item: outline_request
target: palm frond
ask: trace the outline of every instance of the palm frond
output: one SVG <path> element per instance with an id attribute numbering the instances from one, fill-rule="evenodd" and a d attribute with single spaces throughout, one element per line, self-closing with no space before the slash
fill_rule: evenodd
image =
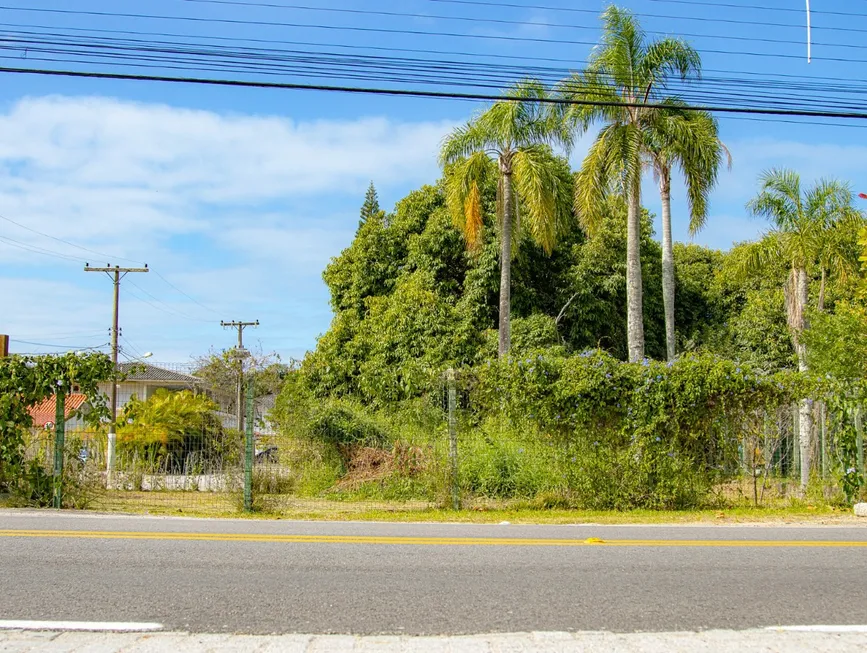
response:
<path id="1" fill-rule="evenodd" d="M 473 180 L 468 194 L 464 203 L 464 233 L 469 249 L 476 250 L 481 241 L 481 235 L 483 223 L 483 218 L 481 196 L 478 183 Z"/>
<path id="2" fill-rule="evenodd" d="M 856 233 L 863 223 L 863 215 L 852 206 L 852 193 L 847 184 L 834 180 L 821 180 L 803 192 L 798 174 L 790 170 L 769 170 L 761 175 L 761 191 L 747 206 L 753 213 L 767 218 L 773 226 L 779 242 L 782 255 L 796 267 L 808 269 L 818 263 L 820 269 L 839 277 L 845 277 L 857 268 L 857 250 Z"/>
<path id="3" fill-rule="evenodd" d="M 776 227 L 780 229 L 791 229 L 796 225 L 803 214 L 801 201 L 800 178 L 796 172 L 786 169 L 770 169 L 760 175 L 760 193 L 746 205 L 749 211 L 755 215 L 766 218 Z"/>
<path id="4" fill-rule="evenodd" d="M 845 282 L 852 275 L 858 271 L 860 255 L 859 235 L 865 227 L 865 215 L 848 204 L 839 206 L 834 216 L 824 216 L 824 232 L 820 244 L 818 255 L 820 265 L 833 276 Z"/>
<path id="5" fill-rule="evenodd" d="M 486 114 L 480 114 L 477 118 L 460 127 L 456 127 L 444 140 L 440 151 L 439 162 L 442 167 L 453 164 L 471 155 L 476 152 L 488 149 L 497 144 L 480 127 L 479 120 Z"/>
<path id="6" fill-rule="evenodd" d="M 731 166 L 731 159 L 727 149 L 719 139 L 717 122 L 712 115 L 706 112 L 686 110 L 685 104 L 672 97 L 665 102 L 677 107 L 657 112 L 648 125 L 648 143 L 654 157 L 664 164 L 677 167 L 684 177 L 686 183 L 690 214 L 690 234 L 696 234 L 706 223 L 710 195 L 717 182 L 719 169 L 725 157 Z"/>
<path id="7" fill-rule="evenodd" d="M 540 244 L 546 252 L 550 254 L 569 213 L 569 194 L 570 188 L 568 177 L 558 174 L 561 170 L 549 148 L 537 146 L 523 149 L 515 155 L 513 164 L 515 193 L 526 210 L 525 226 L 534 240 Z"/>
<path id="8" fill-rule="evenodd" d="M 609 77 L 608 83 L 622 89 L 636 89 L 637 65 L 646 48 L 646 36 L 634 14 L 628 10 L 611 5 L 603 13 L 601 17 L 603 24 L 600 44 L 591 51 L 587 67 L 591 71 L 601 73 Z M 634 96 L 626 99 L 635 100 Z"/>
<path id="9" fill-rule="evenodd" d="M 636 73 L 636 84 L 640 85 L 643 90 L 642 100 L 646 102 L 665 88 L 669 79 L 675 77 L 683 81 L 701 78 L 701 59 L 699 53 L 686 41 L 676 38 L 665 38 L 653 42 L 649 45 L 638 63 Z"/>
<path id="10" fill-rule="evenodd" d="M 813 216 L 824 223 L 830 225 L 843 216 L 851 206 L 853 201 L 851 189 L 846 183 L 831 179 L 821 179 L 805 193 L 803 204 L 805 213 Z"/>
<path id="11" fill-rule="evenodd" d="M 596 232 L 603 216 L 606 199 L 612 190 L 623 192 L 625 152 L 626 127 L 621 125 L 609 125 L 601 130 L 588 152 L 575 178 L 574 201 L 574 210 L 581 226 L 590 234 Z"/>
<path id="12" fill-rule="evenodd" d="M 593 124 L 598 121 L 612 122 L 623 118 L 625 108 L 617 105 L 622 104 L 622 98 L 606 77 L 588 70 L 582 73 L 576 73 L 560 82 L 554 89 L 558 97 L 572 104 L 559 106 L 559 118 L 566 127 L 578 133 L 583 133 Z M 612 106 L 599 106 L 598 102 L 608 103 Z"/>
<path id="13" fill-rule="evenodd" d="M 492 160 L 483 152 L 475 152 L 468 157 L 459 161 L 447 169 L 445 183 L 446 204 L 456 228 L 462 232 L 470 249 L 475 249 L 481 241 L 483 218 L 483 212 L 480 188 L 494 172 Z"/>
<path id="14" fill-rule="evenodd" d="M 779 232 L 772 231 L 768 233 L 761 239 L 757 241 L 745 243 L 732 249 L 726 260 L 726 266 L 737 280 L 743 281 L 753 275 L 762 273 L 771 266 L 779 263 L 780 259 L 784 254 Z"/>

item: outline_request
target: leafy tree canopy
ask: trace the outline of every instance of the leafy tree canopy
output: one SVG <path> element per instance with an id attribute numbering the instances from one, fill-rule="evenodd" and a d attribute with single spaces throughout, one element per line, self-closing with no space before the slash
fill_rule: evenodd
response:
<path id="1" fill-rule="evenodd" d="M 8 476 L 8 472 L 21 462 L 24 430 L 33 424 L 28 409 L 59 392 L 66 394 L 76 391 L 86 395 L 91 408 L 86 417 L 95 423 L 108 415 L 104 397 L 99 391 L 98 384 L 111 378 L 114 373 L 110 358 L 102 353 L 78 354 L 71 353 L 58 356 L 13 356 L 0 358 L 0 486 Z"/>
<path id="2" fill-rule="evenodd" d="M 318 396 L 354 396 L 367 402 L 392 402 L 419 394 L 443 367 L 476 364 L 497 354 L 497 325 L 500 272 L 496 215 L 496 178 L 491 178 L 480 194 L 488 227 L 480 232 L 481 240 L 472 252 L 466 249 L 464 238 L 447 209 L 443 186 L 423 186 L 400 201 L 388 220 L 369 221 L 360 228 L 353 243 L 331 262 L 323 276 L 331 292 L 335 315 L 330 329 L 320 338 L 316 350 L 306 357 L 301 374 Z M 624 201 L 611 197 L 606 203 L 600 229 L 590 238 L 577 228 L 564 234 L 557 248 L 548 254 L 541 245 L 529 239 L 519 240 L 512 265 L 512 299 L 516 352 L 553 345 L 572 352 L 600 346 L 619 358 L 626 359 L 625 298 L 626 207 Z M 729 305 L 734 305 L 721 278 L 726 254 L 692 245 L 675 248 L 681 298 L 677 322 L 691 347 L 720 351 Z M 663 356 L 665 349 L 659 244 L 654 240 L 651 215 L 643 212 L 641 241 L 647 344 L 650 356 Z"/>

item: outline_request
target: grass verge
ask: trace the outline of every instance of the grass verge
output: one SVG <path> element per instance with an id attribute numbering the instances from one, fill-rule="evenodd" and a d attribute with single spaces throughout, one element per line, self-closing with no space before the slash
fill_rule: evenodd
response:
<path id="1" fill-rule="evenodd" d="M 867 520 L 856 518 L 849 509 L 794 500 L 783 506 L 765 507 L 734 507 L 719 509 L 672 511 L 635 510 L 627 511 L 595 511 L 571 509 L 542 509 L 518 502 L 479 502 L 467 505 L 465 509 L 457 511 L 434 507 L 424 502 L 334 501 L 320 499 L 272 498 L 264 497 L 255 513 L 241 512 L 237 496 L 224 494 L 181 492 L 125 492 L 104 495 L 91 507 L 97 512 L 223 518 L 353 521 L 438 522 L 495 524 L 507 521 L 514 524 L 711 524 L 828 524 L 867 525 Z M 0 496 L 0 507 L 9 507 L 9 503 Z"/>

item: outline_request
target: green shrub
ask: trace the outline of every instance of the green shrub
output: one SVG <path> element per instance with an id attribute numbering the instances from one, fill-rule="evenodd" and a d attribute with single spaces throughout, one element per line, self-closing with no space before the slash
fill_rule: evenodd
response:
<path id="1" fill-rule="evenodd" d="M 471 404 L 486 426 L 490 415 L 525 424 L 524 434 L 510 435 L 514 442 L 492 440 L 481 462 L 462 461 L 462 469 L 469 463 L 476 478 L 488 479 L 473 490 L 500 496 L 527 496 L 534 491 L 563 491 L 572 501 L 586 508 L 682 508 L 700 505 L 712 486 L 738 465 L 737 446 L 747 418 L 758 410 L 791 402 L 801 391 L 801 381 L 793 375 L 763 375 L 742 364 L 708 355 L 689 355 L 670 363 L 651 362 L 623 363 L 598 350 L 567 356 L 551 350 L 541 350 L 503 361 L 489 362 L 476 369 Z M 533 457 L 545 473 L 557 468 L 560 477 L 555 484 L 550 481 L 519 485 L 519 470 L 535 469 L 534 464 L 516 457 L 517 448 Z M 557 454 L 555 463 L 539 447 L 548 438 Z M 528 434 L 535 433 L 535 444 L 527 441 Z M 533 478 L 545 478 L 545 474 L 532 474 Z"/>
<path id="2" fill-rule="evenodd" d="M 501 420 L 493 418 L 484 421 L 481 426 L 460 434 L 458 452 L 461 485 L 466 493 L 492 498 L 530 498 L 541 492 L 562 488 L 564 484 L 557 474 L 556 450 L 550 442 L 546 442 L 532 426 L 522 428 L 504 424 Z"/>
<path id="3" fill-rule="evenodd" d="M 755 423 L 757 411 L 776 410 L 808 392 L 804 379 L 796 374 L 763 374 L 747 366 L 711 355 L 691 354 L 669 363 L 655 362 L 624 363 L 603 352 L 592 350 L 569 355 L 559 346 L 519 353 L 505 360 L 493 360 L 459 373 L 460 423 L 458 430 L 459 483 L 464 495 L 497 499 L 514 499 L 594 509 L 681 509 L 707 504 L 713 488 L 740 470 L 739 446 Z M 373 408 L 345 399 L 314 399 L 301 382 L 281 396 L 278 406 L 283 432 L 294 434 L 296 465 L 306 465 L 311 487 L 337 498 L 407 500 L 446 496 L 449 487 L 448 442 L 442 389 L 417 398 Z M 353 453 L 363 446 L 389 451 L 399 443 L 426 452 L 420 468 L 410 472 L 396 464 L 386 477 L 369 478 L 354 473 L 348 483 L 342 481 Z M 527 320 L 528 333 L 546 334 L 548 326 L 544 320 Z M 306 462 L 302 444 L 319 447 L 316 461 Z"/>
<path id="4" fill-rule="evenodd" d="M 310 435 L 314 438 L 340 446 L 353 445 L 360 445 L 374 447 L 383 447 L 390 439 L 386 431 L 360 407 L 345 401 L 325 401 L 321 407 L 313 411 L 311 420 L 309 425 Z"/>
<path id="5" fill-rule="evenodd" d="M 345 467 L 342 458 L 334 445 L 307 437 L 285 436 L 279 440 L 279 458 L 281 467 L 290 471 L 294 479 L 293 488 L 296 495 L 305 497 L 318 496 L 333 486 L 343 474 Z"/>
<path id="6" fill-rule="evenodd" d="M 71 434 L 65 443 L 65 453 L 63 467 L 62 507 L 67 508 L 81 509 L 89 507 L 104 490 L 104 481 L 101 474 L 83 463 L 77 456 L 83 445 L 82 439 Z M 42 458 L 34 458 L 21 463 L 9 488 L 13 503 L 20 506 L 49 507 L 53 505 L 55 489 L 55 479 L 52 464 Z"/>

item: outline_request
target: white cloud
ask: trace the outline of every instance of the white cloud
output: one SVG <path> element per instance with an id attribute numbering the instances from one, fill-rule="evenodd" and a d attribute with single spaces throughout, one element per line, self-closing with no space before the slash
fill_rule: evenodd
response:
<path id="1" fill-rule="evenodd" d="M 212 233 L 221 212 L 242 207 L 256 215 L 268 201 L 290 207 L 293 202 L 323 195 L 329 199 L 361 195 L 372 178 L 383 188 L 421 183 L 437 176 L 436 149 L 451 123 L 396 123 L 383 118 L 365 118 L 353 121 L 320 121 L 301 123 L 285 118 L 268 116 L 226 116 L 210 112 L 124 102 L 107 98 L 25 98 L 0 117 L 0 214 L 57 236 L 107 248 L 116 255 L 146 256 L 172 235 Z"/>
<path id="2" fill-rule="evenodd" d="M 37 343 L 61 333 L 104 333 L 110 318 L 111 284 L 99 275 L 82 273 L 80 261 L 126 263 L 112 256 L 144 261 L 208 309 L 170 288 L 156 274 L 132 275 L 123 291 L 122 321 L 125 337 L 141 351 L 154 351 L 155 359 L 180 360 L 213 346 L 231 345 L 231 335 L 220 332 L 219 319 L 260 319 L 264 323 L 254 336 L 268 346 L 299 355 L 329 325 L 328 295 L 319 277 L 328 260 L 349 244 L 357 224 L 357 210 L 370 179 L 384 195 L 395 197 L 438 177 L 436 154 L 440 141 L 454 123 L 397 121 L 382 117 L 300 122 L 281 116 L 232 115 L 96 97 L 45 97 L 22 99 L 0 114 L 0 214 L 34 229 L 111 256 L 86 253 L 0 220 L 0 236 L 73 256 L 77 262 L 60 261 L 0 244 L 0 295 L 3 299 L 2 330 Z M 731 139 L 723 135 L 734 156 L 734 170 L 722 173 L 712 200 L 709 226 L 695 240 L 718 247 L 756 235 L 764 225 L 747 217 L 742 207 L 755 191 L 758 172 L 774 165 L 798 169 L 807 183 L 823 175 L 867 182 L 867 147 L 766 139 Z M 684 194 L 678 179 L 674 188 L 675 237 L 687 240 Z M 658 214 L 658 195 L 648 175 L 644 203 Z M 594 135 L 586 134 L 576 146 L 571 160 L 577 167 Z M 74 344 L 101 344 L 98 334 L 87 342 Z"/>
<path id="3" fill-rule="evenodd" d="M 82 251 L 0 220 L 0 236 L 95 263 L 127 263 L 117 257 L 147 262 L 185 292 L 219 313 L 208 311 L 163 283 L 155 274 L 133 276 L 125 289 L 124 328 L 129 337 L 161 358 L 185 357 L 223 339 L 210 325 L 251 312 L 271 316 L 270 328 L 292 343 L 305 342 L 309 346 L 328 323 L 327 293 L 320 279 L 321 269 L 350 242 L 357 223 L 357 209 L 371 179 L 381 191 L 396 196 L 437 177 L 436 151 L 452 122 L 408 122 L 379 117 L 301 122 L 278 116 L 230 115 L 99 97 L 41 97 L 22 99 L 0 114 L 0 215 L 33 229 L 104 254 Z M 0 244 L 0 295 L 17 309 L 4 317 L 4 330 L 33 341 L 66 331 L 87 332 L 104 323 L 111 291 L 107 280 L 83 273 L 80 262 L 58 260 Z"/>

